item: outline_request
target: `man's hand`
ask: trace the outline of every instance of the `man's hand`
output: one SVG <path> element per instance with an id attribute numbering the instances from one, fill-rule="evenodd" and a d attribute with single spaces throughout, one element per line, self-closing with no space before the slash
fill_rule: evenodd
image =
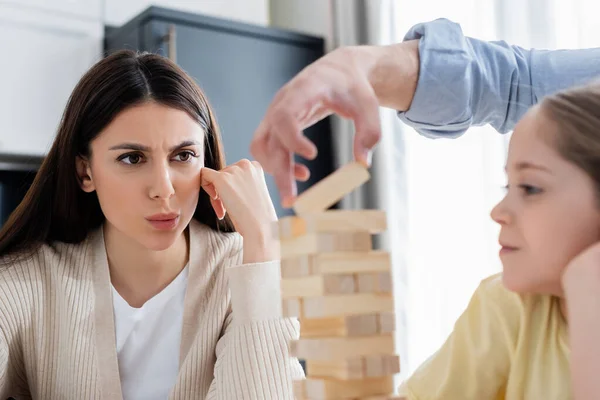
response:
<path id="1" fill-rule="evenodd" d="M 256 131 L 251 146 L 251 153 L 267 172 L 273 175 L 280 191 L 283 207 L 290 207 L 297 193 L 295 180 L 307 180 L 311 174 L 305 165 L 294 163 L 294 153 L 310 160 L 315 158 L 318 150 L 312 142 L 304 136 L 303 130 L 333 113 L 354 121 L 356 133 L 354 139 L 354 158 L 368 167 L 372 148 L 380 141 L 381 133 L 379 115 L 379 105 L 402 110 L 408 110 L 415 91 L 419 71 L 418 40 L 389 46 L 361 46 L 341 48 L 328 54 L 306 68 L 279 90 Z"/>

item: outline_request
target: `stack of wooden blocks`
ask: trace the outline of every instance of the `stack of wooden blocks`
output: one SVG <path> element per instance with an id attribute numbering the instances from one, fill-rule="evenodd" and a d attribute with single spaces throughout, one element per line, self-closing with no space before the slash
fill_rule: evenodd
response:
<path id="1" fill-rule="evenodd" d="M 394 340 L 395 322 L 390 256 L 388 252 L 372 250 L 372 235 L 387 230 L 385 212 L 378 210 L 327 210 L 330 206 L 369 179 L 368 170 L 358 163 L 350 163 L 336 171 L 300 195 L 294 205 L 295 215 L 278 220 L 278 233 L 281 241 L 283 310 L 285 315 L 299 318 L 301 326 L 300 339 L 290 343 L 291 354 L 306 362 L 307 379 L 295 382 L 294 391 L 297 400 L 354 399 L 394 400 L 394 375 L 400 371 L 400 360 L 396 353 Z"/>

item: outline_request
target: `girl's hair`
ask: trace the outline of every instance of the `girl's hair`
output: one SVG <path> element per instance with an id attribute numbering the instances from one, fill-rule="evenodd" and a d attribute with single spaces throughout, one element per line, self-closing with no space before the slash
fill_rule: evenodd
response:
<path id="1" fill-rule="evenodd" d="M 220 134 L 213 112 L 201 90 L 191 77 L 170 60 L 159 55 L 123 50 L 106 57 L 93 66 L 80 80 L 69 99 L 52 146 L 23 200 L 10 216 L 0 232 L 0 256 L 23 251 L 34 251 L 39 245 L 56 241 L 68 243 L 78 243 L 84 240 L 90 231 L 99 227 L 103 223 L 104 217 L 96 193 L 86 193 L 80 187 L 76 169 L 76 156 L 90 157 L 90 142 L 121 112 L 133 106 L 152 101 L 176 109 L 184 111 L 202 127 L 205 133 L 204 146 L 204 166 L 217 170 L 222 169 L 225 163 Z M 234 232 L 233 224 L 229 218 L 218 220 L 206 191 L 201 191 L 194 218 L 213 229 L 225 232 Z"/>
<path id="2" fill-rule="evenodd" d="M 592 178 L 594 183 L 598 201 L 600 206 L 600 81 L 596 81 L 587 85 L 568 89 L 547 97 L 541 103 L 541 111 L 554 122 L 558 128 L 558 133 L 552 136 L 552 144 L 563 158 L 577 166 Z"/>

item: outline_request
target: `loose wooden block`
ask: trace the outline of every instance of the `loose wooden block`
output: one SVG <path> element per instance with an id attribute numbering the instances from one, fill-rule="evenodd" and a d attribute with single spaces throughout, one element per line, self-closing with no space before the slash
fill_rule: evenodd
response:
<path id="1" fill-rule="evenodd" d="M 370 177 L 368 170 L 362 165 L 356 162 L 352 162 L 343 166 L 321 180 L 298 196 L 293 206 L 295 213 L 300 216 L 304 214 L 324 211 L 331 206 L 358 187 L 365 183 Z"/>
<path id="2" fill-rule="evenodd" d="M 394 383 L 392 377 L 377 378 L 356 380 L 345 380 L 319 379 L 307 378 L 304 386 L 306 396 L 311 399 L 320 400 L 337 399 L 341 400 L 348 399 L 354 399 L 361 396 L 376 395 L 393 392 L 394 388 Z"/>
<path id="3" fill-rule="evenodd" d="M 355 252 L 367 252 L 372 250 L 372 240 L 371 235 L 367 232 L 328 232 L 326 233 L 309 234 L 295 238 L 281 241 L 281 259 L 319 253 L 346 252 L 350 251 Z"/>
<path id="4" fill-rule="evenodd" d="M 301 338 L 290 342 L 290 352 L 292 356 L 307 360 L 343 360 L 354 357 L 360 356 L 382 354 L 394 354 L 394 339 L 392 335 L 379 335 L 377 336 L 343 338 L 330 338 L 308 339 Z"/>
<path id="5" fill-rule="evenodd" d="M 281 260 L 281 270 L 282 278 L 297 278 L 315 274 L 338 274 L 345 273 L 347 274 L 365 272 L 390 271 L 391 267 L 391 262 L 389 253 L 384 251 L 375 250 L 366 252 L 341 252 L 323 253 L 286 258 Z"/>
<path id="6" fill-rule="evenodd" d="M 334 360 L 330 361 L 316 360 L 306 360 L 306 364 L 307 376 L 313 378 L 320 378 L 341 379 L 345 380 L 352 379 L 361 379 L 394 375 L 400 372 L 400 357 L 397 355 L 370 355 L 366 356 L 354 357 L 343 360 Z"/>
<path id="7" fill-rule="evenodd" d="M 306 214 L 301 217 L 297 216 L 287 216 L 280 219 L 277 223 L 276 231 L 278 239 L 289 239 L 311 233 L 330 232 L 355 232 L 362 231 L 374 234 L 384 232 L 387 228 L 386 212 L 379 210 L 329 210 L 324 212 Z"/>
<path id="8" fill-rule="evenodd" d="M 370 294 L 343 295 L 337 295 L 309 298 L 303 298 L 302 307 L 302 314 L 304 318 L 320 318 L 337 316 L 354 315 L 383 312 L 394 311 L 394 303 L 392 295 L 378 294 Z"/>
<path id="9" fill-rule="evenodd" d="M 282 298 L 308 297 L 313 297 L 337 294 L 348 294 L 356 292 L 356 286 L 354 276 L 350 274 L 330 274 L 326 275 L 313 275 L 292 279 L 281 279 Z"/>
<path id="10" fill-rule="evenodd" d="M 358 292 L 363 293 L 391 293 L 392 291 L 391 280 L 392 282 L 392 277 L 390 272 L 377 272 L 375 273 L 358 273 L 356 279 Z"/>
<path id="11" fill-rule="evenodd" d="M 367 336 L 378 334 L 380 329 L 379 314 L 369 314 L 365 315 L 356 315 L 325 318 L 309 319 L 304 319 L 300 321 L 301 329 L 300 335 L 302 338 L 333 337 Z"/>

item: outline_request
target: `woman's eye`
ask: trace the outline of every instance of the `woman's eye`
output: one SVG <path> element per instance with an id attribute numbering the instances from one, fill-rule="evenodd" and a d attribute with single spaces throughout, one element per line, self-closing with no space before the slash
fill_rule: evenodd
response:
<path id="1" fill-rule="evenodd" d="M 190 151 L 185 151 L 176 155 L 176 157 L 177 161 L 184 162 L 190 162 L 192 158 L 196 157 L 195 153 L 194 153 Z"/>
<path id="2" fill-rule="evenodd" d="M 126 154 L 119 157 L 119 161 L 120 161 L 128 165 L 134 165 L 139 164 L 142 160 L 142 155 L 133 153 L 129 153 L 131 154 Z"/>

